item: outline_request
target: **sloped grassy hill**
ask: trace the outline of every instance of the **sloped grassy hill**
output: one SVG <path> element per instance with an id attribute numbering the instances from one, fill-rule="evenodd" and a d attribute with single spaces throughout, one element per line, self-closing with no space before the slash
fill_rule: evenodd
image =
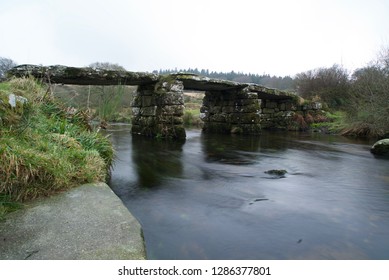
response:
<path id="1" fill-rule="evenodd" d="M 0 83 L 0 215 L 7 211 L 9 205 L 16 201 L 22 201 L 49 195 L 81 184 L 107 180 L 106 179 L 113 160 L 114 152 L 109 139 L 92 130 L 88 123 L 88 116 L 82 111 L 69 110 L 66 106 L 51 98 L 47 91 L 33 79 L 23 78 Z"/>

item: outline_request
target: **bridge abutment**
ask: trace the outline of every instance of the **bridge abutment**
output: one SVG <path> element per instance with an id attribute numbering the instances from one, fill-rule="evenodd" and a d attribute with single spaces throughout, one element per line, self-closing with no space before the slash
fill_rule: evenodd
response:
<path id="1" fill-rule="evenodd" d="M 205 132 L 226 133 L 251 134 L 259 134 L 261 129 L 260 121 L 261 105 L 261 101 L 258 97 L 258 94 L 245 89 L 241 90 L 219 91 L 207 91 L 203 100 L 203 104 L 201 108 L 201 118 L 204 123 L 203 129 Z"/>

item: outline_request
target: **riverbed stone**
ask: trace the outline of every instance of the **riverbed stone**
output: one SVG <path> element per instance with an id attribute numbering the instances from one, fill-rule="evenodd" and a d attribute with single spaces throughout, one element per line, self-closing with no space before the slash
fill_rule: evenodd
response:
<path id="1" fill-rule="evenodd" d="M 375 154 L 376 155 L 385 156 L 389 156 L 389 138 L 385 139 L 383 139 L 378 141 L 373 145 L 371 149 L 371 153 Z"/>

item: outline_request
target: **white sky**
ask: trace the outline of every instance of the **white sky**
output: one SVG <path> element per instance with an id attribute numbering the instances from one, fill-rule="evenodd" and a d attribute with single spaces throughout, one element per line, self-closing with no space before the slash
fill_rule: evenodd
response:
<path id="1" fill-rule="evenodd" d="M 278 75 L 290 75 L 320 67 L 329 67 L 336 63 L 341 64 L 349 70 L 364 66 L 373 59 L 383 46 L 389 46 L 389 0 L 321 0 L 317 1 L 301 0 L 236 0 L 232 1 L 224 0 L 126 0 L 0 0 L 0 56 L 10 58 L 21 64 L 27 63 L 48 65 L 59 64 L 74 66 L 86 66 L 96 61 L 117 63 L 132 71 L 150 71 L 171 68 L 194 68 L 228 72 L 232 70 L 239 72 Z"/>

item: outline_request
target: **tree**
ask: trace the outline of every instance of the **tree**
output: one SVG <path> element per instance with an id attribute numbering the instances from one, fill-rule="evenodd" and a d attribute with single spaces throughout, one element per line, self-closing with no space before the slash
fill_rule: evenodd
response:
<path id="1" fill-rule="evenodd" d="M 385 47 L 383 47 L 379 52 L 377 58 L 377 62 L 374 64 L 377 66 L 386 74 L 389 75 L 389 46 Z"/>
<path id="2" fill-rule="evenodd" d="M 5 78 L 6 76 L 6 72 L 17 65 L 14 61 L 8 58 L 2 57 L 0 57 L 0 79 Z"/>
<path id="3" fill-rule="evenodd" d="M 336 64 L 329 68 L 320 68 L 297 74 L 295 78 L 296 81 L 297 91 L 301 97 L 310 99 L 317 97 L 328 104 L 331 107 L 342 107 L 347 103 L 350 84 L 348 71 L 340 66 Z"/>
<path id="4" fill-rule="evenodd" d="M 382 136 L 389 131 L 389 74 L 383 65 L 378 63 L 355 71 L 352 77 L 353 77 L 350 95 L 350 105 L 347 109 L 347 111 L 350 123 L 352 123 L 351 128 L 346 132 L 349 134 L 353 134 L 361 136 Z M 389 60 L 389 52 L 387 58 Z"/>
<path id="5" fill-rule="evenodd" d="M 96 62 L 92 63 L 88 66 L 94 69 L 100 69 L 116 71 L 126 71 L 126 69 L 122 66 L 118 64 L 114 63 L 106 62 Z"/>

